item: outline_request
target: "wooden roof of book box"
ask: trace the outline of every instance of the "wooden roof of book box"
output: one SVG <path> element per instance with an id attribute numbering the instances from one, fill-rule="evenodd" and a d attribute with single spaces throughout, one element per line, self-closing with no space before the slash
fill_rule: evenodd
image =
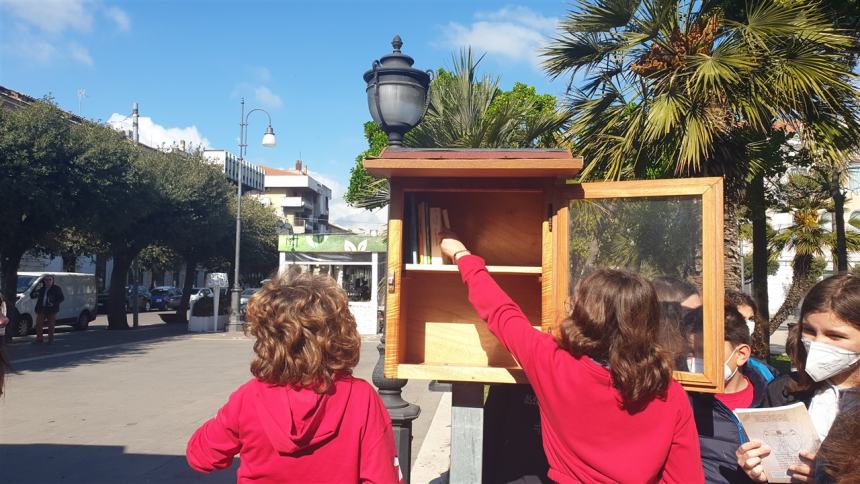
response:
<path id="1" fill-rule="evenodd" d="M 372 175 L 385 178 L 400 177 L 475 177 L 487 178 L 504 177 L 537 178 L 574 177 L 581 171 L 583 164 L 582 158 L 573 156 L 568 150 L 558 149 L 434 149 L 422 148 L 414 149 L 394 148 L 388 147 L 377 157 L 370 157 L 364 160 L 364 167 Z"/>

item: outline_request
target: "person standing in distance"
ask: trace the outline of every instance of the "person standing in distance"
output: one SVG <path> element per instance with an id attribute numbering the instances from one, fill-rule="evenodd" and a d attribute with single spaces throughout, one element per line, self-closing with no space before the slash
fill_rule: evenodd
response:
<path id="1" fill-rule="evenodd" d="M 60 287 L 54 284 L 54 279 L 52 275 L 46 275 L 43 278 L 40 286 L 31 292 L 31 298 L 37 299 L 35 310 L 36 314 L 36 338 L 35 343 L 43 343 L 43 327 L 46 322 L 48 325 L 48 344 L 53 344 L 54 338 L 55 324 L 60 305 L 64 299 L 63 291 Z"/>

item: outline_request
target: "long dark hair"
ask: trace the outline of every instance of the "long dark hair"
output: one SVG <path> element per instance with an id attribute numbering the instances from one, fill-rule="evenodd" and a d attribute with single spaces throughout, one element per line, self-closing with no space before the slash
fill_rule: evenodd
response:
<path id="1" fill-rule="evenodd" d="M 815 391 L 826 385 L 826 381 L 816 382 L 805 372 L 806 355 L 806 347 L 802 344 L 803 326 L 808 315 L 816 313 L 832 312 L 838 318 L 860 328 L 860 278 L 849 273 L 842 273 L 822 280 L 810 289 L 802 303 L 799 321 L 797 329 L 790 332 L 789 337 L 793 339 L 785 345 L 791 349 L 790 357 L 798 372 L 798 379 L 786 388 L 791 392 Z"/>
<path id="2" fill-rule="evenodd" d="M 642 410 L 653 398 L 664 397 L 671 379 L 672 365 L 669 356 L 658 343 L 660 336 L 660 307 L 653 287 L 649 281 L 636 274 L 619 270 L 602 269 L 594 272 L 579 283 L 574 292 L 570 316 L 562 322 L 556 335 L 559 345 L 576 357 L 587 356 L 599 362 L 608 362 L 613 386 L 620 392 L 625 410 L 632 413 Z"/>

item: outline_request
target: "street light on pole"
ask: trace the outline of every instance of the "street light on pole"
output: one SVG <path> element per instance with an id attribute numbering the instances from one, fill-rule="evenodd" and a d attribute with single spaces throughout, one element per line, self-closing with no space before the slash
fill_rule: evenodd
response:
<path id="1" fill-rule="evenodd" d="M 265 110 L 258 108 L 252 109 L 246 115 L 244 98 L 242 98 L 241 105 L 239 150 L 239 160 L 237 168 L 237 199 L 235 245 L 234 278 L 231 297 L 231 310 L 229 330 L 234 331 L 241 331 L 243 323 L 240 319 L 239 309 L 241 289 L 239 281 L 240 273 L 241 205 L 244 157 L 247 146 L 247 136 L 248 116 L 257 111 L 265 113 L 268 119 L 268 126 L 261 142 L 263 146 L 271 148 L 276 146 L 276 139 L 273 131 L 270 114 Z M 219 293 L 214 297 L 220 297 Z"/>
<path id="2" fill-rule="evenodd" d="M 393 52 L 372 63 L 372 67 L 363 76 L 366 83 L 366 92 L 369 111 L 374 120 L 388 136 L 389 149 L 401 149 L 404 134 L 420 123 L 428 108 L 430 101 L 430 85 L 432 71 L 422 71 L 412 67 L 414 60 L 400 51 L 403 43 L 398 35 L 392 41 Z M 420 414 L 420 407 L 407 402 L 401 397 L 402 387 L 406 385 L 407 380 L 386 378 L 384 372 L 385 326 L 378 346 L 379 358 L 373 372 L 372 380 L 392 420 L 395 442 L 406 484 L 410 483 L 411 459 L 412 423 Z"/>

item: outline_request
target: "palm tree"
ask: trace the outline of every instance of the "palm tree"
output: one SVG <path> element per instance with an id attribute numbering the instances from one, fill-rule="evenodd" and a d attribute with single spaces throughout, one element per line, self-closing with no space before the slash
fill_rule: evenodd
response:
<path id="1" fill-rule="evenodd" d="M 564 145 L 561 134 L 569 117 L 567 112 L 556 107 L 556 99 L 550 95 L 538 96 L 532 87 L 517 82 L 512 91 L 501 91 L 498 78 L 487 75 L 478 77 L 478 67 L 483 57 L 475 58 L 469 48 L 452 57 L 453 71 L 439 70 L 431 84 L 430 103 L 427 114 L 420 124 L 406 135 L 403 145 L 413 148 L 525 148 L 558 147 Z M 384 179 L 373 179 L 358 166 L 353 172 L 353 179 L 360 178 L 360 182 L 347 201 L 358 208 L 376 209 L 387 204 L 390 196 L 388 182 Z M 371 131 L 367 139 L 376 139 Z M 374 124 L 369 130 L 379 129 Z"/>
<path id="2" fill-rule="evenodd" d="M 727 286 L 740 286 L 739 259 L 737 248 L 737 205 L 747 182 L 757 171 L 755 160 L 756 143 L 766 139 L 776 120 L 789 124 L 816 123 L 829 129 L 807 130 L 809 140 L 829 153 L 838 136 L 856 140 L 858 99 L 851 81 L 852 75 L 840 56 L 854 44 L 851 38 L 836 30 L 814 3 L 751 1 L 742 20 L 726 20 L 716 1 L 676 0 L 578 0 L 546 54 L 545 67 L 550 76 L 584 73 L 586 78 L 578 88 L 570 87 L 569 103 L 574 113 L 569 134 L 587 163 L 583 177 L 610 179 L 675 176 L 725 176 Z"/>
<path id="3" fill-rule="evenodd" d="M 836 246 L 837 233 L 831 229 L 829 194 L 827 187 L 822 185 L 816 174 L 796 174 L 791 176 L 785 188 L 786 194 L 786 207 L 792 214 L 793 223 L 777 232 L 771 241 L 771 248 L 775 251 L 794 250 L 794 257 L 792 263 L 792 280 L 783 303 L 771 319 L 769 325 L 771 335 L 798 306 L 804 295 L 816 282 L 825 268 L 824 257 L 828 250 L 832 250 Z M 847 231 L 845 235 L 845 245 L 850 252 L 860 250 L 860 232 Z"/>

